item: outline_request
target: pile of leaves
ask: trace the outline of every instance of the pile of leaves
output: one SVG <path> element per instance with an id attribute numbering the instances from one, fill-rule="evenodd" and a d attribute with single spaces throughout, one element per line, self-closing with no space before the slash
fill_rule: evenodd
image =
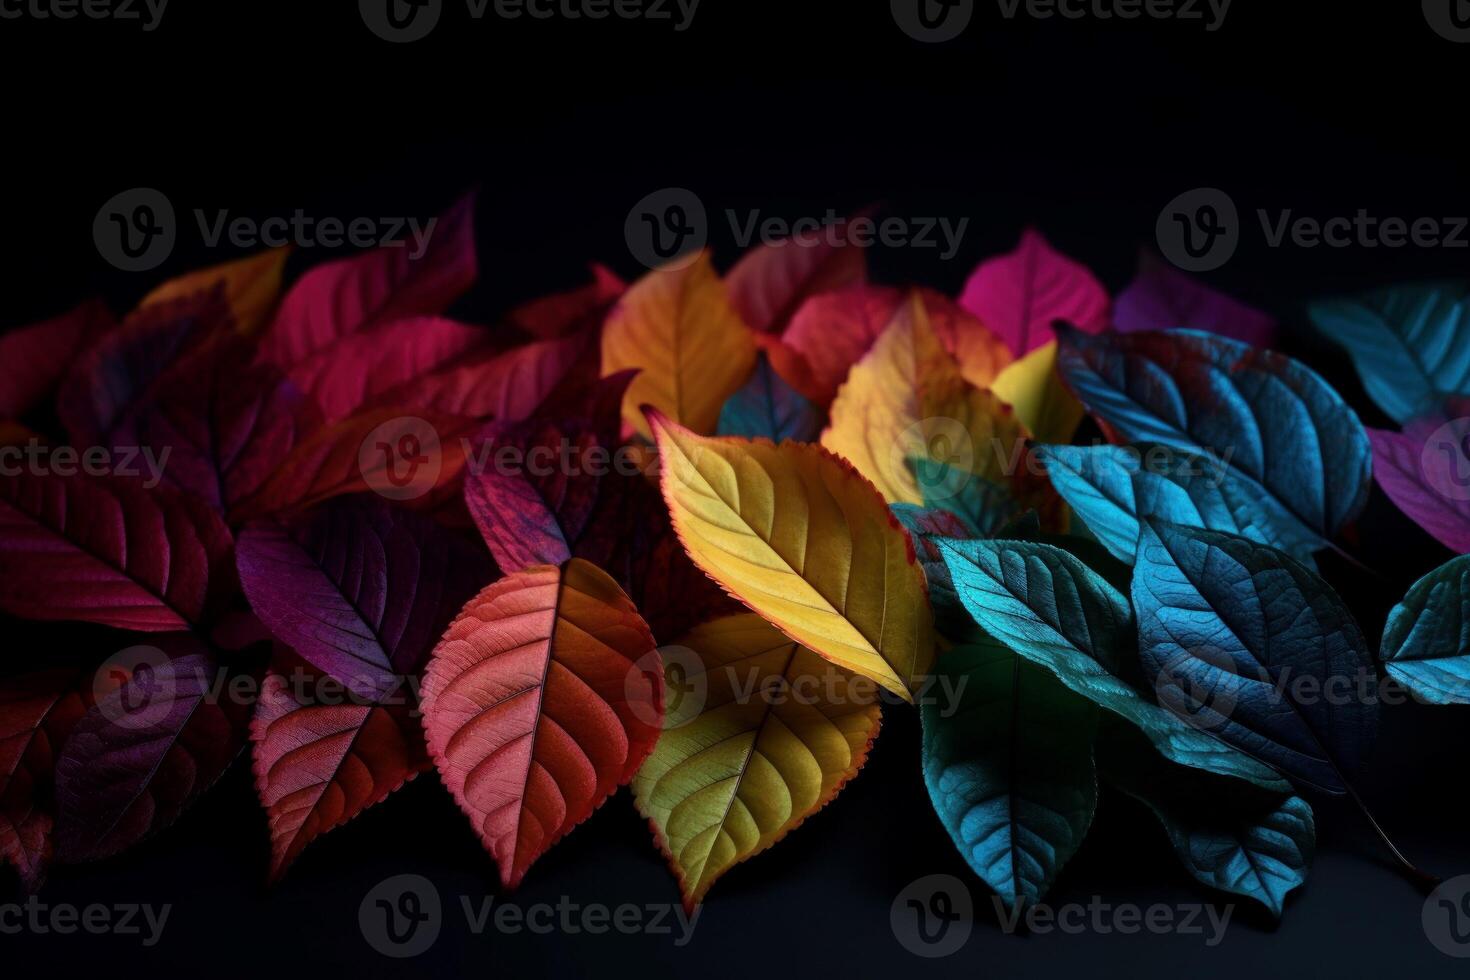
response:
<path id="1" fill-rule="evenodd" d="M 1310 794 L 1351 794 L 1378 725 L 1376 697 L 1306 698 L 1287 678 L 1378 684 L 1384 672 L 1433 703 L 1470 703 L 1470 558 L 1456 558 L 1412 588 L 1373 644 L 1313 563 L 1325 549 L 1343 553 L 1375 478 L 1398 506 L 1457 554 L 1470 550 L 1470 441 L 1457 399 L 1470 396 L 1470 325 L 1462 286 L 1428 285 L 1314 307 L 1316 326 L 1354 357 L 1367 392 L 1403 431 L 1371 431 L 1310 367 L 1273 351 L 1275 321 L 1149 258 L 1117 298 L 1035 232 L 973 273 L 959 298 L 869 282 L 862 250 L 815 239 L 761 245 L 720 276 L 707 253 L 686 256 L 628 285 L 601 267 L 584 287 L 522 305 L 488 328 L 443 316 L 477 279 L 472 198 L 453 206 L 421 258 L 389 248 L 315 266 L 282 292 L 286 253 L 270 252 L 167 282 L 119 322 L 98 301 L 0 338 L 0 446 L 27 447 L 34 461 L 0 476 L 0 611 L 29 619 L 105 626 L 96 656 L 59 668 L 42 652 L 12 657 L 0 689 L 0 853 L 37 889 L 51 863 L 104 859 L 166 828 L 248 751 L 279 879 L 307 846 L 431 768 L 458 803 L 508 886 L 625 784 L 693 906 L 729 868 L 772 846 L 833 799 L 862 766 L 885 710 L 922 712 L 924 776 L 936 814 L 966 861 L 1009 907 L 1040 901 L 1088 834 L 1103 782 L 1145 803 L 1194 878 L 1279 912 L 1306 877 L 1315 843 Z M 168 455 L 157 479 L 91 472 L 77 460 L 117 458 L 125 446 Z"/>

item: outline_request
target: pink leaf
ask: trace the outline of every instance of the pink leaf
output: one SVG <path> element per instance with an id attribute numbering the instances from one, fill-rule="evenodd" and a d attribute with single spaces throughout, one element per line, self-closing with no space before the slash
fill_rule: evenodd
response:
<path id="1" fill-rule="evenodd" d="M 19 418 L 37 406 L 59 382 L 77 354 L 114 326 L 116 322 L 102 301 L 93 300 L 50 320 L 9 331 L 0 337 L 0 418 Z"/>
<path id="2" fill-rule="evenodd" d="M 847 243 L 835 243 L 822 234 L 796 236 L 782 241 L 757 245 L 746 253 L 727 273 L 725 280 L 731 303 L 748 326 L 757 331 L 780 333 L 806 300 L 828 290 L 862 281 L 866 276 L 866 256 L 863 248 Z"/>
<path id="3" fill-rule="evenodd" d="M 970 275 L 959 303 L 1005 341 L 1015 356 L 1022 356 L 1054 340 L 1051 327 L 1054 320 L 1064 320 L 1088 333 L 1097 333 L 1108 327 L 1109 301 L 1107 293 L 1086 267 L 1054 250 L 1038 231 L 1027 229 L 1016 251 L 984 262 Z"/>
<path id="4" fill-rule="evenodd" d="M 1116 299 L 1113 317 L 1115 327 L 1122 332 L 1188 328 L 1224 335 L 1257 347 L 1269 348 L 1275 345 L 1276 321 L 1272 317 L 1206 285 L 1162 260 L 1151 252 L 1141 253 L 1138 276 Z"/>

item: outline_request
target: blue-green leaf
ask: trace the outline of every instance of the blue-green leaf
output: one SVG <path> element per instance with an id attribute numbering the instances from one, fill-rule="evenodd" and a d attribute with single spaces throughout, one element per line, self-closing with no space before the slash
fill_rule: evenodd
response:
<path id="1" fill-rule="evenodd" d="M 1066 327 L 1060 328 L 1059 368 L 1066 381 L 1115 442 L 1164 444 L 1190 452 L 1213 454 L 1314 533 L 1329 538 L 1362 510 L 1369 492 L 1371 461 L 1370 444 L 1357 416 L 1315 372 L 1288 357 L 1217 336 L 1186 330 L 1090 336 Z"/>
<path id="2" fill-rule="evenodd" d="M 957 469 L 944 462 L 923 457 L 911 459 L 916 481 L 927 507 L 940 507 L 960 516 L 982 536 L 993 536 L 1008 523 L 1020 516 L 1023 509 L 1011 491 L 976 474 Z"/>
<path id="3" fill-rule="evenodd" d="M 1368 752 L 1377 728 L 1376 676 L 1361 632 L 1343 602 L 1316 573 L 1284 553 L 1241 537 L 1155 521 L 1143 524 L 1133 583 L 1133 602 L 1138 619 L 1140 660 L 1161 702 L 1219 738 L 1303 784 L 1339 795 Z"/>
<path id="4" fill-rule="evenodd" d="M 1470 704 L 1470 555 L 1456 558 L 1416 582 L 1390 615 L 1383 636 L 1382 655 L 1388 673 L 1420 698 L 1435 704 Z"/>
<path id="5" fill-rule="evenodd" d="M 1360 297 L 1336 299 L 1312 304 L 1309 314 L 1318 331 L 1347 350 L 1370 397 L 1386 414 L 1401 424 L 1435 412 L 1449 397 L 1470 395 L 1470 301 L 1464 283 L 1432 283 L 1392 288 Z"/>
<path id="6" fill-rule="evenodd" d="M 957 595 L 976 624 L 1000 642 L 1032 662 L 1046 668 L 1070 690 L 1137 726 L 1166 756 L 1182 764 L 1247 779 L 1265 787 L 1285 788 L 1285 784 L 1271 769 L 1189 725 L 1144 696 L 1114 672 L 1133 651 L 1131 615 L 1125 597 L 1074 556 L 1051 545 L 1030 542 L 936 540 Z"/>
<path id="7" fill-rule="evenodd" d="M 953 649 L 942 655 L 937 669 L 947 682 L 946 689 L 960 692 L 955 704 L 925 703 L 922 709 L 924 778 L 935 810 L 966 861 L 1008 908 L 1041 902 L 1066 862 L 1077 852 L 1090 826 L 1096 806 L 1097 784 L 1092 754 L 1097 709 L 1059 683 L 1054 676 L 986 637 Z"/>
<path id="8" fill-rule="evenodd" d="M 717 429 L 717 435 L 768 439 L 778 443 L 782 441 L 813 442 L 818 439 L 821 429 L 821 417 L 815 406 L 793 388 L 773 370 L 765 355 L 761 353 L 753 374 L 744 386 L 730 396 L 722 408 Z"/>
<path id="9" fill-rule="evenodd" d="M 1098 539 L 1118 559 L 1132 565 L 1137 548 L 1140 518 L 1156 517 L 1172 522 L 1238 534 L 1287 551 L 1309 565 L 1324 542 L 1291 514 L 1212 457 L 1159 445 L 1142 444 L 1135 446 L 1037 446 L 1035 452 L 1043 462 L 1054 487 Z"/>

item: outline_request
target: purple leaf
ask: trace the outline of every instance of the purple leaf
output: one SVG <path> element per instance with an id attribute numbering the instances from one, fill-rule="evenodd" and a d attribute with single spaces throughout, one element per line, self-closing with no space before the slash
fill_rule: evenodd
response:
<path id="1" fill-rule="evenodd" d="M 1276 337 L 1276 321 L 1269 314 L 1253 308 L 1209 287 L 1147 251 L 1141 253 L 1137 278 L 1115 299 L 1114 326 L 1121 332 L 1147 331 L 1180 328 L 1189 328 L 1231 337 L 1256 347 L 1272 348 Z"/>
<path id="2" fill-rule="evenodd" d="M 1367 428 L 1374 455 L 1374 476 L 1379 485 L 1395 504 L 1421 527 L 1457 554 L 1470 553 L 1470 418 L 1429 418 L 1410 422 L 1402 433 Z"/>

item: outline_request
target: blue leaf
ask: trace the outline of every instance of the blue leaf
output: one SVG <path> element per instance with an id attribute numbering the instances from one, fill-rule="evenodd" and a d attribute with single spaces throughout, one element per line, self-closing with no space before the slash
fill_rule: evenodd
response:
<path id="1" fill-rule="evenodd" d="M 1271 769 L 1195 729 L 1147 698 L 1115 673 L 1125 652 L 1132 653 L 1132 623 L 1127 601 L 1119 592 L 1067 551 L 1042 543 L 1011 541 L 958 541 L 936 539 L 954 589 L 970 616 L 985 632 L 1031 662 L 1046 668 L 1072 691 L 1137 726 L 1164 755 L 1181 764 L 1246 779 L 1264 787 L 1284 789 L 1285 785 Z"/>
<path id="2" fill-rule="evenodd" d="M 1037 446 L 1035 452 L 1045 465 L 1052 484 L 1103 545 L 1117 558 L 1131 566 L 1137 549 L 1140 516 L 1238 534 L 1287 551 L 1310 566 L 1313 553 L 1325 544 L 1286 510 L 1275 506 L 1213 457 L 1180 451 L 1166 446 L 1142 444 L 1137 446 Z"/>
<path id="3" fill-rule="evenodd" d="M 1316 573 L 1284 553 L 1245 538 L 1156 521 L 1143 524 L 1132 588 L 1142 664 L 1162 703 L 1225 742 L 1270 765 L 1297 782 L 1339 795 L 1368 752 L 1377 726 L 1376 676 L 1361 632 L 1343 602 Z"/>
<path id="4" fill-rule="evenodd" d="M 1098 795 L 1093 755 L 1096 708 L 1064 687 L 1049 673 L 985 637 L 975 643 L 954 648 L 941 657 L 938 669 L 959 697 L 951 706 L 928 702 L 922 706 L 924 779 L 936 811 L 963 857 L 1009 909 L 1042 901 L 1063 865 L 1077 852 L 1092 821 Z"/>
<path id="5" fill-rule="evenodd" d="M 821 418 L 815 406 L 793 388 L 773 370 L 766 356 L 762 354 L 749 381 L 729 398 L 722 408 L 717 429 L 718 435 L 769 439 L 777 443 L 787 440 L 812 443 L 818 439 L 821 429 Z"/>
<path id="6" fill-rule="evenodd" d="M 1416 582 L 1390 615 L 1383 636 L 1382 655 L 1388 673 L 1419 697 L 1434 704 L 1470 704 L 1470 554 L 1454 559 Z"/>
<path id="7" fill-rule="evenodd" d="M 1370 397 L 1389 416 L 1401 424 L 1435 412 L 1449 397 L 1470 395 L 1470 302 L 1464 283 L 1433 283 L 1392 288 L 1361 297 L 1336 299 L 1313 304 L 1308 312 L 1318 331 L 1347 350 Z"/>
<path id="8" fill-rule="evenodd" d="M 1159 443 L 1194 453 L 1211 453 L 1233 468 L 1247 484 L 1291 513 L 1310 530 L 1328 539 L 1362 510 L 1370 488 L 1371 449 L 1358 417 L 1318 375 L 1291 358 L 1220 337 L 1187 330 L 1090 336 L 1062 324 L 1058 330 L 1061 345 L 1059 368 L 1070 387 L 1116 442 Z"/>

